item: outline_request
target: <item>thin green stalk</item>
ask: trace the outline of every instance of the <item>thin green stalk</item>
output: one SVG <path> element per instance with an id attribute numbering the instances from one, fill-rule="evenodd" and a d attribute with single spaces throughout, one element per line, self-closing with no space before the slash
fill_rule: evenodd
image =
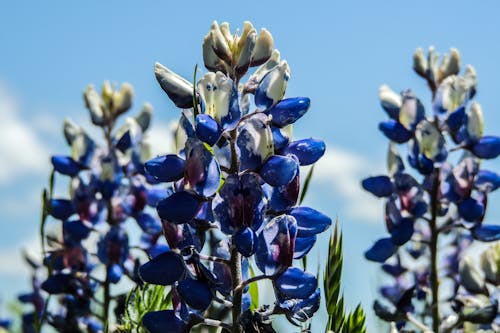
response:
<path id="1" fill-rule="evenodd" d="M 109 308 L 111 300 L 110 289 L 110 284 L 108 267 L 106 267 L 106 278 L 103 287 L 103 298 L 104 296 L 103 313 L 104 325 L 106 329 L 107 333 L 109 329 L 108 321 L 109 323 Z"/>

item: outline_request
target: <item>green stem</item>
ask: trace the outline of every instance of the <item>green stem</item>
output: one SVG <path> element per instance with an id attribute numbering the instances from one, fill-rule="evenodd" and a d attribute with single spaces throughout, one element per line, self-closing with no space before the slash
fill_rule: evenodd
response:
<path id="1" fill-rule="evenodd" d="M 430 262 L 430 283 L 432 298 L 431 306 L 432 322 L 432 328 L 435 333 L 439 332 L 440 317 L 439 310 L 439 283 L 437 255 L 438 249 L 438 239 L 439 231 L 437 225 L 438 206 L 439 176 L 439 168 L 434 168 L 434 180 L 431 195 L 431 219 L 429 223 L 431 233 L 430 246 L 430 251 L 431 255 Z"/>
<path id="2" fill-rule="evenodd" d="M 110 286 L 109 273 L 108 267 L 106 267 L 106 278 L 103 287 L 104 300 L 103 309 L 103 322 L 105 329 L 106 327 L 106 332 L 108 332 L 109 327 L 108 323 L 109 321 L 109 308 L 111 300 L 110 290 Z"/>
<path id="3" fill-rule="evenodd" d="M 234 246 L 231 250 L 231 256 L 230 263 L 232 281 L 233 297 L 232 304 L 233 302 L 232 313 L 232 333 L 241 333 L 239 322 L 239 317 L 241 313 L 242 301 L 242 289 L 237 287 L 242 283 L 241 264 L 241 255 Z"/>

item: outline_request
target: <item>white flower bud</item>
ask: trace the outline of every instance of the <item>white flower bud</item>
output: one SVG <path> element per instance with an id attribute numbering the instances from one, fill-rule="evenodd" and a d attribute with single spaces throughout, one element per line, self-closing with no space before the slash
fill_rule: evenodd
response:
<path id="1" fill-rule="evenodd" d="M 90 85 L 85 88 L 84 93 L 84 99 L 86 108 L 88 109 L 90 114 L 92 123 L 99 126 L 104 124 L 105 120 L 105 107 L 102 100 L 100 96 L 95 89 L 93 85 Z"/>
<path id="2" fill-rule="evenodd" d="M 414 54 L 413 59 L 413 68 L 418 75 L 425 77 L 428 66 L 427 61 L 424 56 L 423 51 L 421 48 L 417 48 Z"/>
<path id="3" fill-rule="evenodd" d="M 464 257 L 461 261 L 459 265 L 459 272 L 460 282 L 462 286 L 472 293 L 483 293 L 485 289 L 485 283 L 484 278 L 481 274 L 479 270 L 475 267 L 469 257 Z"/>

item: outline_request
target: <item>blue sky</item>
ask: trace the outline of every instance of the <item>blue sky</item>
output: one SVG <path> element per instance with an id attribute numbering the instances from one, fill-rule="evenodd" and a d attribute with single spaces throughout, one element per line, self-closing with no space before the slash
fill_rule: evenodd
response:
<path id="1" fill-rule="evenodd" d="M 60 131 L 60 125 L 65 117 L 87 122 L 81 95 L 84 87 L 91 82 L 99 86 L 104 79 L 116 82 L 128 81 L 135 86 L 136 108 L 148 100 L 155 108 L 155 143 L 160 151 L 166 139 L 166 125 L 178 116 L 178 112 L 156 83 L 153 73 L 153 62 L 159 61 L 185 77 L 191 77 L 195 63 L 202 64 L 201 41 L 213 20 L 228 21 L 232 28 L 241 27 L 244 20 L 250 20 L 256 28 L 266 27 L 273 34 L 276 46 L 291 66 L 292 75 L 287 92 L 287 96 L 309 96 L 313 102 L 310 111 L 295 127 L 295 137 L 315 136 L 324 139 L 328 145 L 328 156 L 319 165 L 308 202 L 341 221 L 345 242 L 345 291 L 348 305 L 352 307 L 361 300 L 369 313 L 378 279 L 376 265 L 367 264 L 362 257 L 363 251 L 384 232 L 381 216 L 381 203 L 359 190 L 359 179 L 384 171 L 386 141 L 377 129 L 378 122 L 386 117 L 377 100 L 378 87 L 385 82 L 397 91 L 411 87 L 428 107 L 430 98 L 425 85 L 411 70 L 414 48 L 434 45 L 440 53 L 448 52 L 450 47 L 458 47 L 464 64 L 472 64 L 479 74 L 479 90 L 476 99 L 483 106 L 488 134 L 500 134 L 500 105 L 498 80 L 500 76 L 499 7 L 496 1 L 483 1 L 473 4 L 463 1 L 389 1 L 309 1 L 305 2 L 265 1 L 240 2 L 230 1 L 205 2 L 129 1 L 88 1 L 84 7 L 67 2 L 13 1 L 0 5 L 0 221 L 0 297 L 5 300 L 29 284 L 16 251 L 19 247 L 33 244 L 37 231 L 40 189 L 45 185 L 50 153 L 67 153 Z M 498 222 L 500 216 L 499 194 L 491 197 L 488 221 Z M 495 171 L 500 172 L 500 162 L 489 163 Z"/>

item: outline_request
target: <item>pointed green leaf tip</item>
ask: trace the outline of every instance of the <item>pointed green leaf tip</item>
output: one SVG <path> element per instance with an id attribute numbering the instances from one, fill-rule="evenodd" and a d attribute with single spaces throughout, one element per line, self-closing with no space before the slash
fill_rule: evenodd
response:
<path id="1" fill-rule="evenodd" d="M 343 255 L 342 250 L 342 236 L 338 229 L 338 219 L 330 238 L 327 265 L 326 263 L 324 278 L 324 287 L 326 308 L 329 316 L 325 332 L 346 333 L 366 333 L 365 322 L 365 314 L 360 304 L 351 314 L 345 314 L 344 303 L 344 295 L 340 296 L 340 292 L 342 272 Z"/>

